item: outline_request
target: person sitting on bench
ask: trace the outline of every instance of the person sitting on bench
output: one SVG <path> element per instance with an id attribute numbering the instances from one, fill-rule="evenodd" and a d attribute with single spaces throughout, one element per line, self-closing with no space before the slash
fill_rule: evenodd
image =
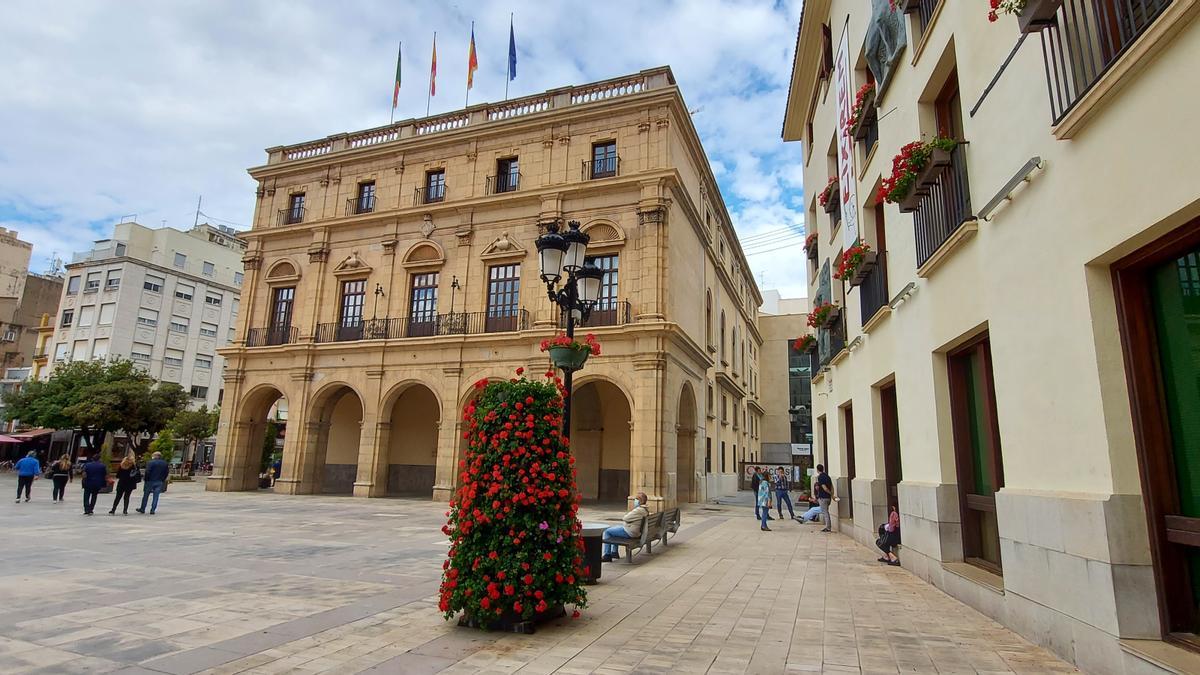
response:
<path id="1" fill-rule="evenodd" d="M 607 528 L 604 533 L 604 539 L 615 538 L 622 538 L 637 539 L 641 536 L 644 519 L 648 517 L 649 512 L 646 506 L 647 497 L 644 492 L 638 492 L 635 497 L 633 504 L 633 509 L 623 516 L 623 524 Z M 604 543 L 602 562 L 611 562 L 619 556 L 618 546 L 614 544 Z"/>

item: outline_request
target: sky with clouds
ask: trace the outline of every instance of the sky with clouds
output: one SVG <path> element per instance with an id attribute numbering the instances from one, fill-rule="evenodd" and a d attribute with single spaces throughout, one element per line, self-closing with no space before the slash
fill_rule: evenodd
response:
<path id="1" fill-rule="evenodd" d="M 617 76 L 660 65 L 671 65 L 699 132 L 760 286 L 797 297 L 806 293 L 802 250 L 803 210 L 800 145 L 779 140 L 801 0 L 720 0 L 561 2 L 274 1 L 254 0 L 6 2 L 0 9 L 0 153 L 0 223 L 34 244 L 34 271 L 43 271 L 54 254 L 67 258 L 110 234 L 112 224 L 133 213 L 144 225 L 190 228 L 199 194 L 208 220 L 249 228 L 255 187 L 244 169 L 266 162 L 262 149 L 385 124 L 389 116 L 397 43 L 403 40 L 404 79 L 397 119 L 423 116 L 432 33 L 438 31 L 438 94 L 431 103 L 434 114 L 462 107 L 470 26 L 473 19 L 479 62 L 471 103 L 503 99 L 510 11 L 514 14 L 519 76 L 510 86 L 510 97 Z"/>

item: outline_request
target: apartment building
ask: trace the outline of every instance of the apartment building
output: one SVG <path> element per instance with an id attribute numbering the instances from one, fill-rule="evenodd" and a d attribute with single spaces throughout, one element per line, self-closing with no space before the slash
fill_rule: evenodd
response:
<path id="1" fill-rule="evenodd" d="M 67 266 L 67 276 L 55 322 L 48 368 L 40 371 L 46 377 L 57 362 L 118 357 L 133 360 L 160 381 L 177 383 L 190 393 L 194 406 L 221 404 L 224 360 L 216 349 L 232 342 L 243 280 L 242 259 L 245 243 L 236 232 L 223 226 L 200 224 L 187 232 L 170 228 L 150 229 L 131 221 L 116 224 L 111 238 L 97 241 L 91 250 L 76 254 Z"/>
<path id="2" fill-rule="evenodd" d="M 587 255 L 605 271 L 600 301 L 579 333 L 594 332 L 604 349 L 575 376 L 571 435 L 584 499 L 622 502 L 639 489 L 666 505 L 735 492 L 737 459 L 756 451 L 759 419 L 756 308 L 761 300 L 671 69 L 662 67 L 627 76 L 293 145 L 268 148 L 267 163 L 249 170 L 259 184 L 253 229 L 246 233 L 247 290 L 236 342 L 221 352 L 229 361 L 212 490 L 249 490 L 258 486 L 265 424 L 272 405 L 286 398 L 289 417 L 278 490 L 291 493 L 416 494 L 448 501 L 454 489 L 462 443 L 459 421 L 479 379 L 512 377 L 518 366 L 538 378 L 550 363 L 537 346 L 563 323 L 540 278 L 534 241 L 552 223 L 578 222 L 590 239 Z"/>
<path id="3" fill-rule="evenodd" d="M 1194 125 L 1196 64 L 1200 63 L 1200 1 L 1028 1 L 1019 17 L 1002 14 L 992 23 L 984 2 L 908 1 L 809 0 L 803 10 L 782 136 L 804 143 L 808 209 L 810 294 L 822 319 L 813 385 L 817 451 L 838 478 L 840 530 L 868 543 L 892 506 L 902 515 L 903 566 L 1086 670 L 1097 673 L 1196 672 L 1200 599 L 1200 430 L 1196 393 L 1200 347 L 1200 188 L 1190 175 L 1200 148 Z"/>
<path id="4" fill-rule="evenodd" d="M 782 298 L 777 290 L 763 292 L 765 300 L 760 310 L 759 326 L 763 339 L 759 368 L 762 384 L 764 412 L 761 432 L 762 452 L 752 460 L 772 466 L 800 466 L 794 477 L 808 482 L 806 470 L 814 466 L 812 448 L 812 423 L 811 360 L 808 352 L 797 349 L 796 340 L 813 332 L 807 325 L 809 303 L 807 298 Z"/>

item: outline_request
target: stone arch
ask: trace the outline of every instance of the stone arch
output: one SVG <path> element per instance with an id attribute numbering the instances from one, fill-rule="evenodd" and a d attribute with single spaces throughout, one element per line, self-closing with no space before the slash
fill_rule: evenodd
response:
<path id="1" fill-rule="evenodd" d="M 624 243 L 626 239 L 624 232 L 616 223 L 606 219 L 599 219 L 588 222 L 580 230 L 590 237 L 589 247 L 600 246 L 619 245 Z"/>
<path id="2" fill-rule="evenodd" d="M 676 420 L 676 477 L 677 491 L 676 498 L 679 503 L 695 502 L 698 498 L 698 491 L 696 481 L 696 467 L 698 424 L 695 393 L 690 382 L 685 382 L 681 389 L 678 401 Z"/>
<path id="3" fill-rule="evenodd" d="M 314 435 L 308 440 L 315 448 L 314 458 L 315 464 L 316 491 L 333 494 L 352 494 L 357 476 L 358 462 L 361 441 L 362 423 L 365 410 L 364 400 L 357 390 L 345 382 L 331 382 L 319 389 L 312 397 L 308 410 L 307 432 Z"/>
<path id="4" fill-rule="evenodd" d="M 572 426 L 569 436 L 576 462 L 578 490 L 584 499 L 608 502 L 626 502 L 630 489 L 632 418 L 633 402 L 626 389 L 616 381 L 604 375 L 591 375 L 574 385 L 572 397 Z"/>
<path id="5" fill-rule="evenodd" d="M 393 387 L 384 398 L 384 404 L 381 408 L 382 420 L 387 426 L 387 444 L 381 449 L 386 455 L 386 492 L 391 495 L 429 497 L 436 483 L 439 433 L 442 423 L 442 404 L 439 396 L 434 388 L 418 380 L 406 380 Z"/>
<path id="6" fill-rule="evenodd" d="M 282 458 L 282 443 L 286 430 L 288 399 L 286 390 L 275 385 L 264 383 L 253 387 L 242 395 L 231 411 L 229 428 L 225 430 L 218 447 L 213 475 L 227 477 L 227 482 L 218 489 L 233 490 L 255 490 L 260 488 L 260 476 L 266 469 L 272 469 L 273 459 Z M 268 456 L 266 446 L 267 431 L 273 422 L 277 431 L 276 440 Z"/>
<path id="7" fill-rule="evenodd" d="M 424 240 L 414 244 L 407 250 L 402 259 L 405 267 L 437 266 L 445 263 L 445 252 L 436 242 L 429 240 Z"/>
<path id="8" fill-rule="evenodd" d="M 271 264 L 267 271 L 266 278 L 269 281 L 274 281 L 298 279 L 300 275 L 300 268 L 295 262 L 288 258 L 283 258 Z"/>

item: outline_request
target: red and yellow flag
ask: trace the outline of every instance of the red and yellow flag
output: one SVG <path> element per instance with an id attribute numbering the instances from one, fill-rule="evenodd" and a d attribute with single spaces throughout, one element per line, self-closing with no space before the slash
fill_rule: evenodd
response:
<path id="1" fill-rule="evenodd" d="M 430 96 L 436 95 L 436 80 L 437 66 L 436 43 L 436 32 L 433 41 L 433 46 L 431 63 L 430 82 Z"/>
<path id="2" fill-rule="evenodd" d="M 472 26 L 468 59 L 468 67 L 467 90 L 471 89 L 473 84 L 473 73 L 478 69 L 478 64 L 472 22 Z"/>

